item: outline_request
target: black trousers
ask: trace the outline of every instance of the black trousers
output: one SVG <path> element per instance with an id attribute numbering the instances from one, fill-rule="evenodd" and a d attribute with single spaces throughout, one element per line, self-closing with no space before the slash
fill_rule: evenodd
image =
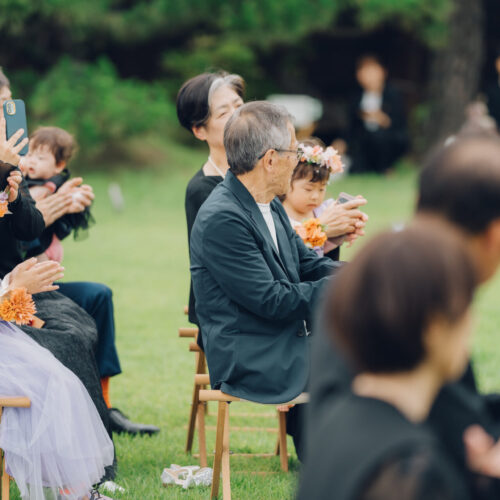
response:
<path id="1" fill-rule="evenodd" d="M 292 437 L 297 455 L 300 462 L 303 462 L 306 443 L 305 442 L 305 416 L 308 409 L 308 404 L 298 404 L 291 408 L 287 413 L 286 421 L 287 427 L 287 433 Z"/>
<path id="2" fill-rule="evenodd" d="M 98 339 L 96 351 L 96 359 L 99 371 L 100 377 L 111 377 L 121 373 L 121 369 L 115 342 L 115 331 L 114 312 L 112 296 L 112 292 L 110 288 L 103 284 L 91 282 L 64 282 L 59 284 L 59 292 L 72 300 L 88 313 L 94 320 L 96 324 L 98 335 Z"/>

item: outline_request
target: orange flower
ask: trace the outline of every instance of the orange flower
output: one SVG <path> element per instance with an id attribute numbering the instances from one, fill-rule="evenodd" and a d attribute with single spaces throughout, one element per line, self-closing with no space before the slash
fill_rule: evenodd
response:
<path id="1" fill-rule="evenodd" d="M 320 222 L 318 218 L 313 218 L 306 221 L 300 226 L 296 227 L 297 234 L 301 237 L 304 242 L 309 248 L 322 247 L 325 243 L 327 241 L 327 237 L 324 231 L 323 227 Z"/>
<path id="2" fill-rule="evenodd" d="M 31 295 L 27 291 L 25 288 L 20 288 L 12 291 L 8 295 L 0 304 L 0 319 L 9 322 L 14 321 L 20 325 L 25 325 L 30 323 L 33 319 L 34 315 L 36 312 L 36 308 Z"/>
<path id="3" fill-rule="evenodd" d="M 0 201 L 0 218 L 3 218 L 4 216 L 8 211 L 8 202 L 6 201 Z"/>

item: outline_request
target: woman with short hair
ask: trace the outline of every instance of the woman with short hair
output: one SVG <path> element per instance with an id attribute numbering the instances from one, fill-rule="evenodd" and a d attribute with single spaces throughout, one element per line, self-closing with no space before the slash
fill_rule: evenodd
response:
<path id="1" fill-rule="evenodd" d="M 239 108 L 244 102 L 245 82 L 241 76 L 220 71 L 215 73 L 203 73 L 185 82 L 179 91 L 177 98 L 177 113 L 180 124 L 189 131 L 198 139 L 207 143 L 209 150 L 208 158 L 200 170 L 198 170 L 188 183 L 185 199 L 185 208 L 189 242 L 193 223 L 201 206 L 213 190 L 223 179 L 229 167 L 223 142 L 224 130 L 225 125 L 235 110 Z M 189 301 L 189 319 L 193 324 L 198 324 L 195 309 L 194 296 L 191 285 Z"/>

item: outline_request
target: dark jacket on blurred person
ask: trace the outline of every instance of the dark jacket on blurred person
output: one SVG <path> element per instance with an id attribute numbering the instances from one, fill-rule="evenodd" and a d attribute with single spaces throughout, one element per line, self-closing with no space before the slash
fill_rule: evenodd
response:
<path id="1" fill-rule="evenodd" d="M 386 84 L 381 97 L 381 109 L 391 120 L 389 127 L 385 128 L 380 126 L 368 127 L 362 117 L 362 106 L 363 90 L 359 91 L 353 99 L 349 113 L 350 120 L 346 138 L 349 146 L 348 153 L 352 159 L 351 171 L 355 173 L 368 172 L 382 173 L 389 169 L 407 150 L 409 145 L 409 140 L 403 101 L 399 92 L 391 84 Z"/>
<path id="2" fill-rule="evenodd" d="M 498 130 L 500 130 L 500 81 L 496 81 L 491 83 L 487 90 L 487 99 L 488 111 L 490 116 L 495 119 Z"/>
<path id="3" fill-rule="evenodd" d="M 260 210 L 254 199 L 238 178 L 228 171 L 225 179 L 213 192 L 201 208 L 195 221 L 191 235 L 191 270 L 196 301 L 196 312 L 201 327 L 212 387 L 235 396 L 263 403 L 280 403 L 289 401 L 305 390 L 309 371 L 309 340 L 305 322 L 311 317 L 318 295 L 332 271 L 340 265 L 327 258 L 319 258 L 314 251 L 307 249 L 290 225 L 288 217 L 277 198 L 271 204 L 279 248 L 278 252 Z"/>
<path id="4" fill-rule="evenodd" d="M 298 500 L 462 500 L 469 499 L 466 483 L 438 441 L 425 425 L 412 423 L 395 407 L 381 400 L 358 396 L 346 391 L 315 419 L 315 427 L 308 437 L 308 448 L 313 452 L 308 454 L 302 472 Z"/>

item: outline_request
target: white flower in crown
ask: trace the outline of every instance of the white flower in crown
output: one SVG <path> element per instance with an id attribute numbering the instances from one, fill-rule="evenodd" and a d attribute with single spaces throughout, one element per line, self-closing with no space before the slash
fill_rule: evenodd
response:
<path id="1" fill-rule="evenodd" d="M 343 171 L 343 164 L 340 155 L 336 149 L 330 146 L 325 149 L 318 145 L 312 146 L 308 146 L 303 144 L 299 144 L 298 149 L 301 154 L 300 161 L 318 165 L 319 166 L 328 168 L 331 174 L 339 173 Z"/>

